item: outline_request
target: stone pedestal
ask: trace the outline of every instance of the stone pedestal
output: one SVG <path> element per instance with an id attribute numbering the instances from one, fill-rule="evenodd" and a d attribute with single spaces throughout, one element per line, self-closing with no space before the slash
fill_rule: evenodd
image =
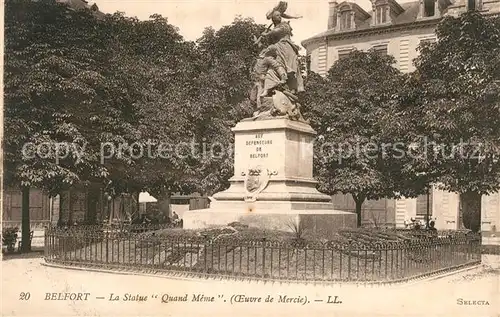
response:
<path id="1" fill-rule="evenodd" d="M 196 210 L 185 213 L 183 221 L 186 229 L 202 228 L 217 225 L 225 225 L 234 221 L 263 228 L 291 231 L 292 223 L 300 223 L 307 228 L 327 234 L 343 227 L 356 227 L 356 217 L 355 213 L 333 210 L 331 197 L 316 190 L 316 182 L 313 177 L 313 142 L 316 132 L 306 123 L 284 119 L 273 119 L 257 121 L 244 121 L 239 123 L 232 129 L 235 134 L 235 153 L 234 176 L 229 180 L 231 185 L 227 190 L 215 194 L 209 209 Z"/>

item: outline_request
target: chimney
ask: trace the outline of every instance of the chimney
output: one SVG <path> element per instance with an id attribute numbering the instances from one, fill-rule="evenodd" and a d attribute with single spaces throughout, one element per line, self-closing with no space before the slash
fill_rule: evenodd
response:
<path id="1" fill-rule="evenodd" d="M 336 27 L 337 23 L 337 2 L 334 0 L 333 1 L 329 1 L 329 5 L 328 22 L 328 29 L 332 29 Z"/>

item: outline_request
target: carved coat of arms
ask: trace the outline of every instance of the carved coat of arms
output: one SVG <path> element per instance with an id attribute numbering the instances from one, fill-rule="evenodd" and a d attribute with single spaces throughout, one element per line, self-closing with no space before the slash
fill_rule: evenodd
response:
<path id="1" fill-rule="evenodd" d="M 246 195 L 245 200 L 248 201 L 256 201 L 257 195 L 263 191 L 267 187 L 271 175 L 276 175 L 276 172 L 272 172 L 267 169 L 263 168 L 259 166 L 259 167 L 250 168 L 246 174 L 246 177 L 244 182 L 244 186 L 246 191 Z"/>

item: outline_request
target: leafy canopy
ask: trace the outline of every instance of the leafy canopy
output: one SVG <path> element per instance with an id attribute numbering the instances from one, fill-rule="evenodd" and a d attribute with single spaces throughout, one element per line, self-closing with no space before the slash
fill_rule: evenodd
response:
<path id="1" fill-rule="evenodd" d="M 97 19 L 90 10 L 81 11 L 69 10 L 67 6 L 51 1 L 37 1 L 11 0 L 6 2 L 5 91 L 5 141 L 4 146 L 7 180 L 10 184 L 44 187 L 55 193 L 65 186 L 81 181 L 107 178 L 110 170 L 100 163 L 100 146 L 102 142 L 130 142 L 138 137 L 137 123 L 138 119 L 135 101 L 140 94 L 140 87 L 129 84 L 135 80 L 133 65 L 124 65 L 122 59 L 114 58 L 122 53 L 113 45 L 108 20 Z M 28 143 L 40 147 L 37 155 L 22 152 Z M 56 146 L 63 143 L 71 146 Z"/>
<path id="2" fill-rule="evenodd" d="M 305 99 L 306 110 L 312 126 L 318 133 L 315 145 L 315 172 L 319 182 L 319 190 L 331 194 L 338 192 L 352 194 L 355 200 L 360 203 L 367 199 L 377 199 L 402 195 L 412 196 L 421 192 L 424 186 L 422 183 L 408 182 L 408 175 L 404 174 L 410 170 L 405 154 L 407 145 L 392 132 L 401 127 L 396 107 L 399 96 L 398 92 L 405 81 L 405 76 L 393 67 L 394 61 L 393 57 L 372 52 L 353 51 L 348 57 L 335 62 L 324 79 L 314 73 L 308 76 Z"/>
<path id="3" fill-rule="evenodd" d="M 415 62 L 416 69 L 413 80 L 408 85 L 408 103 L 404 111 L 408 119 L 408 125 L 415 133 L 425 137 L 426 144 L 421 140 L 417 158 L 414 163 L 415 168 L 429 173 L 447 190 L 461 193 L 468 192 L 487 194 L 500 189 L 500 166 L 498 162 L 500 151 L 500 17 L 486 17 L 477 12 L 469 12 L 458 17 L 447 17 L 438 25 L 436 32 L 438 39 L 437 43 L 424 45 L 420 49 L 421 53 Z"/>

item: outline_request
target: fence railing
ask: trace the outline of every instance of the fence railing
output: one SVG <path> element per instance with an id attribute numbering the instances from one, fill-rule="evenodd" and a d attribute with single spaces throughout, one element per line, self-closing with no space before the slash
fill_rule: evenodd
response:
<path id="1" fill-rule="evenodd" d="M 444 237 L 425 236 L 398 241 L 385 241 L 377 242 L 361 240 L 317 242 L 299 241 L 268 241 L 264 239 L 240 240 L 228 237 L 210 239 L 206 237 L 158 236 L 151 226 L 111 230 L 103 230 L 97 227 L 91 230 L 72 229 L 68 230 L 50 229 L 46 231 L 45 242 L 45 261 L 54 263 L 87 267 L 100 267 L 110 269 L 152 270 L 159 272 L 183 272 L 210 275 L 280 280 L 348 282 L 392 282 L 425 276 L 443 271 L 480 263 L 480 235 L 455 234 Z"/>

